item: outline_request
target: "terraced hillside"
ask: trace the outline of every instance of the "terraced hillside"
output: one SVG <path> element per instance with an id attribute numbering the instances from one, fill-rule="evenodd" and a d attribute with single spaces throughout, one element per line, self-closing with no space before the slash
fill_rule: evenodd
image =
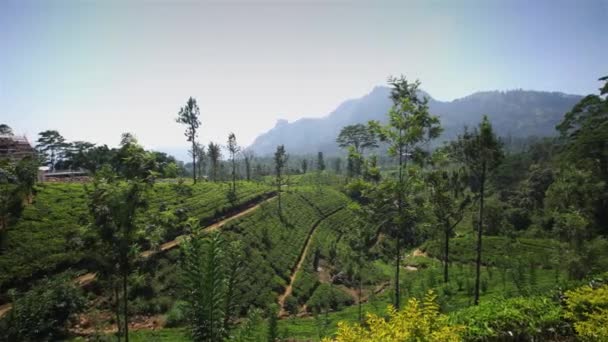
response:
<path id="1" fill-rule="evenodd" d="M 90 219 L 87 203 L 86 185 L 63 183 L 48 183 L 37 187 L 37 193 L 33 203 L 26 207 L 19 220 L 9 227 L 5 235 L 0 255 L 0 294 L 9 288 L 26 283 L 31 279 L 71 267 L 86 268 L 95 262 L 88 249 L 94 242 L 94 233 L 89 229 Z M 202 227 L 226 215 L 239 210 L 272 193 L 273 189 L 265 185 L 248 182 L 239 182 L 237 186 L 237 201 L 231 204 L 226 195 L 229 185 L 222 183 L 201 183 L 194 185 L 182 185 L 167 183 L 156 183 L 150 191 L 148 209 L 137 219 L 147 232 L 156 234 L 158 243 L 169 241 L 193 227 L 192 219 L 196 227 Z M 142 242 L 142 249 L 150 248 Z"/>
<path id="2" fill-rule="evenodd" d="M 282 197 L 283 213 L 279 216 L 277 200 L 262 205 L 260 209 L 247 216 L 232 222 L 222 229 L 223 234 L 230 240 L 240 240 L 247 256 L 243 279 L 240 283 L 240 294 L 243 305 L 253 305 L 263 307 L 268 304 L 276 302 L 277 298 L 289 285 L 300 259 L 305 256 L 306 244 L 314 232 L 315 227 L 341 210 L 347 205 L 348 200 L 343 194 L 326 188 L 321 192 L 311 188 L 302 187 L 292 189 Z"/>

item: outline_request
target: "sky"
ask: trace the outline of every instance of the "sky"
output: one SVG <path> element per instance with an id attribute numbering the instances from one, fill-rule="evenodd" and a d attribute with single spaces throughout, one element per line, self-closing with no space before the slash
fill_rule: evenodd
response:
<path id="1" fill-rule="evenodd" d="M 69 140 L 83 140 L 116 146 L 122 132 L 133 132 L 145 147 L 161 150 L 186 152 L 187 146 L 182 127 L 174 121 L 177 113 L 191 95 L 200 105 L 202 126 L 199 136 L 201 142 L 215 141 L 225 144 L 229 133 L 234 131 L 240 144 L 247 147 L 258 135 L 272 128 L 278 119 L 296 120 L 303 117 L 320 117 L 329 113 L 345 100 L 363 96 L 379 85 L 384 85 L 388 76 L 402 74 L 422 82 L 422 87 L 438 100 L 452 100 L 477 91 L 519 89 L 558 91 L 575 94 L 596 93 L 600 85 L 597 79 L 608 73 L 608 0 L 532 1 L 471 0 L 467 1 L 289 1 L 124 1 L 0 0 L 0 121 L 35 141 L 38 132 L 55 128 Z"/>

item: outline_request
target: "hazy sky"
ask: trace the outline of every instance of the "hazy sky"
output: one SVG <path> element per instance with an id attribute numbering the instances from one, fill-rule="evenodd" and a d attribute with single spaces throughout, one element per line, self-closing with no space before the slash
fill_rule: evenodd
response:
<path id="1" fill-rule="evenodd" d="M 85 140 L 116 145 L 122 132 L 132 131 L 146 147 L 164 149 L 185 146 L 183 128 L 174 121 L 177 112 L 190 95 L 199 101 L 203 125 L 200 136 L 201 141 L 215 140 L 224 144 L 230 131 L 234 131 L 240 143 L 247 146 L 259 134 L 271 128 L 280 117 L 292 121 L 299 118 L 326 115 L 344 100 L 364 95 L 392 74 L 402 74 L 422 80 L 424 89 L 437 99 L 450 100 L 480 90 L 523 88 L 585 94 L 598 91 L 598 77 L 608 74 L 608 1 L 506 1 L 490 0 L 468 1 L 217 1 L 0 1 L 0 120 L 33 139 L 40 130 L 57 129 L 69 140 Z"/>

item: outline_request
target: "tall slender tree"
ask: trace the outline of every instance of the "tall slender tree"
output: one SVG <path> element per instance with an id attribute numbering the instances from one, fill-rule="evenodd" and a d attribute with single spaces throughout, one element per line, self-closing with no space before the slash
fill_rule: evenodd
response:
<path id="1" fill-rule="evenodd" d="M 348 177 L 357 177 L 361 175 L 362 169 L 364 162 L 363 157 L 361 153 L 357 152 L 357 149 L 353 146 L 348 146 L 347 167 L 347 173 Z"/>
<path id="2" fill-rule="evenodd" d="M 243 158 L 245 165 L 246 177 L 247 181 L 251 181 L 252 177 L 252 164 L 255 157 L 254 151 L 250 150 L 245 150 L 243 153 Z"/>
<path id="3" fill-rule="evenodd" d="M 240 152 L 240 148 L 237 143 L 235 134 L 230 132 L 228 139 L 227 147 L 230 154 L 231 166 L 232 189 L 233 194 L 236 195 L 236 170 L 237 166 L 236 159 L 237 154 Z"/>
<path id="4" fill-rule="evenodd" d="M 205 146 L 197 142 L 196 150 L 197 152 L 198 168 L 198 172 L 199 180 L 205 174 L 206 170 L 206 157 Z"/>
<path id="5" fill-rule="evenodd" d="M 451 146 L 452 150 L 452 155 L 465 166 L 469 173 L 473 182 L 472 186 L 473 191 L 477 193 L 479 200 L 479 206 L 477 226 L 477 241 L 476 274 L 474 300 L 475 306 L 479 304 L 481 262 L 482 246 L 482 236 L 484 212 L 484 199 L 488 174 L 494 170 L 501 162 L 503 158 L 502 144 L 496 136 L 490 122 L 486 116 L 484 116 L 479 126 L 472 131 L 465 130 Z"/>
<path id="6" fill-rule="evenodd" d="M 278 145 L 274 156 L 275 170 L 275 180 L 277 188 L 278 201 L 278 205 L 279 215 L 282 215 L 281 196 L 281 188 L 284 181 L 284 172 L 287 165 L 288 157 L 285 150 L 284 145 Z"/>
<path id="7" fill-rule="evenodd" d="M 185 135 L 187 139 L 187 141 L 191 143 L 191 148 L 190 153 L 192 157 L 193 167 L 192 165 L 193 181 L 195 184 L 197 180 L 196 174 L 197 144 L 198 129 L 201 124 L 199 117 L 200 115 L 200 110 L 195 99 L 191 97 L 187 101 L 186 105 L 179 110 L 176 122 L 186 125 Z"/>
<path id="8" fill-rule="evenodd" d="M 302 158 L 301 165 L 301 170 L 304 175 L 307 171 L 308 169 L 308 161 L 304 158 L 303 160 Z"/>
<path id="9" fill-rule="evenodd" d="M 448 284 L 449 278 L 449 243 L 455 228 L 462 220 L 464 216 L 464 211 L 471 201 L 470 197 L 466 193 L 467 181 L 466 174 L 459 169 L 447 170 L 448 166 L 447 156 L 444 151 L 438 150 L 433 154 L 433 164 L 434 168 L 425 175 L 425 180 L 428 187 L 428 193 L 433 215 L 434 215 L 437 225 L 437 231 L 442 235 L 444 247 L 443 252 L 444 282 Z"/>
<path id="10" fill-rule="evenodd" d="M 141 229 L 137 224 L 135 218 L 136 214 L 145 207 L 145 189 L 148 183 L 140 179 L 127 180 L 127 185 L 105 179 L 96 179 L 90 197 L 90 208 L 108 266 L 110 268 L 106 274 L 118 274 L 122 289 L 122 322 L 118 321 L 117 324 L 124 335 L 125 341 L 129 341 L 128 330 L 128 277 L 132 270 L 134 261 L 138 254 L 136 241 Z M 121 311 L 117 295 L 117 313 Z"/>
<path id="11" fill-rule="evenodd" d="M 428 98 L 419 96 L 419 80 L 411 84 L 403 75 L 399 78 L 389 77 L 389 83 L 392 87 L 391 92 L 391 97 L 393 104 L 389 112 L 389 124 L 384 126 L 375 120 L 369 123 L 371 129 L 381 140 L 389 144 L 388 151 L 389 155 L 396 157 L 398 163 L 397 178 L 392 186 L 387 186 L 397 207 L 397 211 L 393 221 L 394 227 L 392 232 L 396 242 L 395 247 L 395 274 L 394 303 L 396 308 L 400 308 L 400 264 L 403 245 L 411 245 L 415 240 L 414 222 L 410 215 L 412 203 L 405 203 L 406 194 L 411 191 L 411 187 L 406 178 L 406 171 L 407 159 L 410 158 L 419 163 L 423 161 L 426 154 L 424 147 L 430 140 L 439 136 L 441 129 L 438 118 L 429 114 L 428 103 Z"/>
<path id="12" fill-rule="evenodd" d="M 324 171 L 326 167 L 325 164 L 323 152 L 318 152 L 317 161 L 317 170 L 320 171 Z"/>
<path id="13" fill-rule="evenodd" d="M 334 170 L 336 174 L 341 174 L 342 160 L 340 157 L 336 157 L 334 160 Z"/>
<path id="14" fill-rule="evenodd" d="M 218 180 L 220 165 L 221 153 L 221 149 L 220 145 L 210 142 L 207 149 L 207 153 L 209 158 L 211 170 L 211 177 L 214 182 Z"/>

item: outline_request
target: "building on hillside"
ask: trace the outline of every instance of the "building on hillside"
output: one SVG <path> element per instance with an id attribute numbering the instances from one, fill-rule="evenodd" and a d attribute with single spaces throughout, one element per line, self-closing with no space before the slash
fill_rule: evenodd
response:
<path id="1" fill-rule="evenodd" d="M 41 182 L 86 182 L 90 181 L 89 173 L 87 171 L 79 169 L 80 170 L 56 170 L 51 172 L 48 167 L 40 167 L 39 170 L 38 181 Z"/>
<path id="2" fill-rule="evenodd" d="M 0 134 L 0 160 L 4 159 L 8 159 L 12 161 L 19 161 L 27 157 L 34 157 L 36 153 L 35 149 L 31 145 L 25 136 L 20 136 L 5 134 Z"/>

